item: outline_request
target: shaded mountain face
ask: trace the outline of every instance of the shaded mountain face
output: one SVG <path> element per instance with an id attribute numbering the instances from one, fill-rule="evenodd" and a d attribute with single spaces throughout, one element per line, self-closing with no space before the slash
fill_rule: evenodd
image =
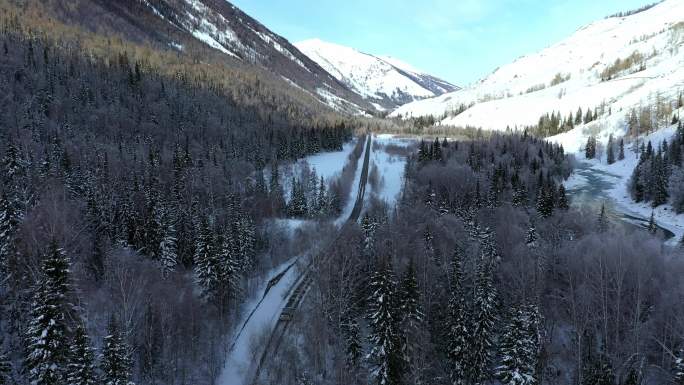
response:
<path id="1" fill-rule="evenodd" d="M 331 74 L 338 80 L 373 104 L 378 109 L 392 109 L 409 102 L 437 96 L 460 89 L 448 82 L 423 72 L 395 58 L 377 56 L 361 52 L 352 48 L 315 39 L 298 42 L 294 45 Z"/>
<path id="2" fill-rule="evenodd" d="M 285 82 L 310 94 L 321 102 L 339 111 L 355 114 L 360 114 L 373 109 L 370 104 L 331 75 L 282 37 L 274 33 L 259 22 L 225 0 L 77 0 L 66 3 L 58 0 L 48 0 L 43 4 L 63 20 L 99 32 L 113 31 L 135 42 L 145 41 L 192 56 L 199 61 L 205 60 L 205 55 L 219 56 L 231 66 L 257 66 L 279 77 Z M 205 53 L 207 47 L 216 52 Z"/>

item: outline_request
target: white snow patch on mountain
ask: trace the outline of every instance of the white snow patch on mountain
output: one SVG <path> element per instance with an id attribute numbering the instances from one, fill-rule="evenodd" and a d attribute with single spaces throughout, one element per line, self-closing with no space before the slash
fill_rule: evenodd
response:
<path id="1" fill-rule="evenodd" d="M 420 84 L 402 71 L 418 77 L 426 75 L 407 64 L 394 59 L 386 59 L 358 51 L 352 48 L 315 39 L 311 39 L 294 44 L 297 48 L 337 79 L 365 98 L 378 101 L 390 101 L 395 104 L 401 104 L 407 101 L 436 96 L 435 92 Z"/>

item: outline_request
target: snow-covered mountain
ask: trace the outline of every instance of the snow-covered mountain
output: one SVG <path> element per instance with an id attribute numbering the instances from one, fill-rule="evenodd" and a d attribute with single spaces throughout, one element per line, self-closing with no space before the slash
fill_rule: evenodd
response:
<path id="1" fill-rule="evenodd" d="M 604 106 L 605 115 L 587 127 L 578 127 L 585 133 L 617 132 L 625 127 L 625 116 L 632 107 L 650 103 L 658 97 L 671 99 L 684 88 L 684 0 L 666 0 L 651 8 L 625 17 L 610 17 L 582 27 L 569 37 L 539 52 L 524 56 L 507 65 L 502 66 L 485 78 L 463 89 L 434 98 L 410 103 L 395 110 L 391 115 L 404 118 L 431 115 L 440 119 L 440 124 L 481 127 L 485 129 L 501 130 L 538 124 L 541 115 L 555 111 L 565 116 L 577 110 Z M 461 112 L 461 106 L 466 106 L 465 111 Z"/>
<path id="2" fill-rule="evenodd" d="M 301 52 L 286 39 L 270 30 L 264 25 L 225 0 L 70 0 L 67 8 L 63 0 L 29 0 L 42 5 L 50 14 L 67 22 L 99 33 L 123 35 L 127 39 L 136 42 L 144 41 L 160 49 L 176 51 L 180 55 L 187 55 L 199 62 L 219 61 L 230 67 L 250 70 L 256 68 L 258 73 L 269 72 L 284 87 L 293 87 L 309 94 L 323 103 L 338 110 L 354 114 L 361 114 L 375 109 L 370 103 L 335 78 Z"/>
<path id="3" fill-rule="evenodd" d="M 441 95 L 459 89 L 453 84 L 419 70 L 395 58 L 371 55 L 352 48 L 315 39 L 294 43 L 297 48 L 331 74 L 338 80 L 374 104 L 378 109 L 389 109 L 413 101 Z"/>

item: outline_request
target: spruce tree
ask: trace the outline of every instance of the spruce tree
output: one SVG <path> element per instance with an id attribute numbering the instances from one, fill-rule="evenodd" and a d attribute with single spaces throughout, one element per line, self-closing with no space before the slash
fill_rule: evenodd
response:
<path id="1" fill-rule="evenodd" d="M 530 223 L 530 226 L 527 232 L 526 239 L 526 244 L 529 248 L 533 248 L 537 247 L 538 235 L 534 223 Z"/>
<path id="2" fill-rule="evenodd" d="M 66 385 L 94 385 L 98 382 L 96 378 L 94 364 L 94 355 L 93 350 L 90 345 L 90 340 L 83 325 L 79 325 L 75 330 L 74 339 L 71 348 L 71 354 L 70 361 L 67 368 Z"/>
<path id="3" fill-rule="evenodd" d="M 493 283 L 493 274 L 491 270 L 494 258 L 487 252 L 487 248 L 483 247 L 484 251 L 480 258 L 478 269 L 474 303 L 474 316 L 472 330 L 470 337 L 469 362 L 469 377 L 473 384 L 483 384 L 490 380 L 492 374 L 491 369 L 495 337 L 495 326 L 497 318 L 496 311 L 496 290 Z"/>
<path id="4" fill-rule="evenodd" d="M 12 371 L 12 367 L 10 359 L 4 349 L 3 339 L 0 334 L 0 385 L 8 385 L 11 383 Z"/>
<path id="5" fill-rule="evenodd" d="M 368 300 L 371 311 L 369 317 L 371 332 L 369 336 L 371 351 L 368 356 L 369 362 L 372 368 L 371 375 L 374 384 L 381 385 L 397 385 L 401 384 L 403 362 L 401 338 L 398 328 L 398 316 L 399 310 L 397 304 L 396 284 L 391 267 L 386 265 L 381 267 L 372 275 L 370 283 L 370 290 L 371 294 Z"/>
<path id="6" fill-rule="evenodd" d="M 412 369 L 418 350 L 423 342 L 420 336 L 422 329 L 423 313 L 420 306 L 419 299 L 420 295 L 413 260 L 411 259 L 399 287 L 399 302 L 401 318 L 401 333 L 403 338 L 404 360 L 407 365 Z"/>
<path id="7" fill-rule="evenodd" d="M 50 244 L 48 252 L 42 266 L 42 277 L 35 292 L 32 304 L 31 315 L 26 336 L 28 344 L 25 365 L 28 372 L 28 378 L 32 385 L 62 385 L 65 380 L 65 370 L 69 354 L 67 315 L 72 309 L 68 298 L 70 290 L 69 277 L 69 261 L 54 239 Z"/>
<path id="8" fill-rule="evenodd" d="M 538 362 L 540 348 L 539 344 L 538 327 L 539 321 L 534 307 L 520 307 L 514 311 L 507 327 L 501 341 L 501 364 L 497 369 L 497 376 L 504 385 L 528 385 L 537 384 L 538 380 L 536 370 Z"/>
<path id="9" fill-rule="evenodd" d="M 449 360 L 449 373 L 452 385 L 465 385 L 467 379 L 469 359 L 469 332 L 468 323 L 469 317 L 464 299 L 463 277 L 464 277 L 462 264 L 463 250 L 457 245 L 451 261 L 451 275 L 452 275 L 449 299 L 447 327 L 447 356 Z"/>
<path id="10" fill-rule="evenodd" d="M 277 160 L 271 167 L 271 175 L 269 187 L 270 199 L 272 207 L 273 214 L 276 216 L 282 214 L 286 206 L 283 188 L 280 181 L 279 172 L 279 166 Z"/>
<path id="11" fill-rule="evenodd" d="M 443 158 L 440 141 L 436 137 L 432 148 L 432 160 L 441 161 L 442 161 Z"/>
<path id="12" fill-rule="evenodd" d="M 101 383 L 104 385 L 134 385 L 130 380 L 130 375 L 132 367 L 128 346 L 125 341 L 116 317 L 113 314 L 110 319 L 106 335 L 103 342 L 101 362 L 101 370 L 102 374 Z"/>
<path id="13" fill-rule="evenodd" d="M 346 358 L 348 367 L 353 368 L 357 367 L 361 358 L 363 350 L 358 322 L 354 317 L 347 322 L 346 329 Z"/>
<path id="14" fill-rule="evenodd" d="M 568 210 L 569 208 L 569 203 L 565 188 L 563 184 L 561 183 L 558 188 L 556 206 L 561 210 Z"/>
<path id="15" fill-rule="evenodd" d="M 613 138 L 612 134 L 611 134 L 608 141 L 607 148 L 607 162 L 610 166 L 611 165 L 615 163 L 614 144 Z"/>
<path id="16" fill-rule="evenodd" d="M 631 368 L 626 377 L 623 383 L 623 385 L 641 385 L 641 377 L 639 373 L 635 368 Z"/>
<path id="17" fill-rule="evenodd" d="M 167 214 L 162 221 L 162 238 L 159 246 L 160 254 L 160 263 L 163 277 L 166 278 L 175 270 L 178 263 L 178 253 L 176 233 L 174 226 Z"/>
<path id="18" fill-rule="evenodd" d="M 684 385 L 684 351 L 681 350 L 677 352 L 673 365 L 673 384 L 678 385 Z"/>
<path id="19" fill-rule="evenodd" d="M 608 218 L 606 209 L 605 204 L 602 204 L 601 210 L 598 217 L 597 224 L 597 228 L 599 233 L 604 233 L 608 230 L 609 224 L 609 220 Z"/>
<path id="20" fill-rule="evenodd" d="M 231 298 L 237 298 L 240 288 L 241 277 L 240 276 L 241 266 L 236 254 L 236 250 L 233 244 L 233 239 L 227 234 L 223 239 L 218 255 L 218 260 L 216 264 L 217 272 L 216 282 L 215 284 L 218 297 L 219 305 L 223 307 Z"/>
<path id="21" fill-rule="evenodd" d="M 656 234 L 658 229 L 655 219 L 655 215 L 653 210 L 652 212 L 649 221 L 647 229 L 652 234 Z"/>
<path id="22" fill-rule="evenodd" d="M 619 149 L 618 160 L 623 160 L 625 159 L 624 144 L 624 138 L 621 138 L 619 144 Z"/>
<path id="23" fill-rule="evenodd" d="M 203 218 L 199 224 L 197 242 L 195 246 L 194 265 L 194 269 L 196 280 L 202 291 L 203 296 L 208 299 L 214 296 L 219 273 L 215 254 L 214 236 L 206 218 Z"/>
<path id="24" fill-rule="evenodd" d="M 10 199 L 6 192 L 3 192 L 0 196 L 0 282 L 4 281 L 4 280 L 9 273 L 9 269 L 12 262 L 14 251 L 14 232 L 18 224 L 18 215 L 16 211 L 16 206 Z"/>

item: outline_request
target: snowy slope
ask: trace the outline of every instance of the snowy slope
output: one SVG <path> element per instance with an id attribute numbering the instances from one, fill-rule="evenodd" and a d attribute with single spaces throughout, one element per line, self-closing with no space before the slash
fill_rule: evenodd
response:
<path id="1" fill-rule="evenodd" d="M 391 116 L 405 117 L 431 115 L 442 119 L 440 123 L 459 126 L 473 126 L 496 130 L 536 124 L 542 114 L 559 111 L 565 116 L 580 109 L 593 108 L 605 102 L 607 108 L 622 118 L 630 107 L 649 102 L 659 91 L 663 96 L 672 95 L 684 86 L 684 0 L 667 0 L 653 8 L 627 17 L 617 17 L 600 20 L 583 27 L 566 39 L 537 53 L 524 56 L 511 63 L 501 67 L 485 78 L 461 90 L 430 99 L 414 102 L 398 108 Z M 609 80 L 603 80 L 600 74 L 618 59 L 625 59 L 635 52 L 642 54 L 645 70 L 640 71 L 641 62 L 618 73 Z M 454 111 L 462 105 L 472 106 L 458 116 Z M 613 117 L 608 124 L 621 124 L 624 120 Z M 551 84 L 558 75 L 561 83 Z"/>
<path id="2" fill-rule="evenodd" d="M 338 80 L 363 97 L 386 108 L 391 108 L 414 100 L 432 97 L 458 89 L 454 85 L 420 71 L 405 63 L 391 57 L 380 57 L 360 52 L 352 48 L 322 41 L 318 39 L 311 39 L 294 44 L 297 48 L 331 74 Z"/>

